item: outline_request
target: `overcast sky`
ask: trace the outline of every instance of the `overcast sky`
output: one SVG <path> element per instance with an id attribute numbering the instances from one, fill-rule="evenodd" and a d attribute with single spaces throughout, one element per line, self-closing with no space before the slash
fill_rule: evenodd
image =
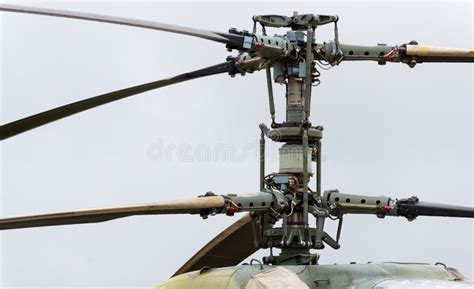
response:
<path id="1" fill-rule="evenodd" d="M 258 123 L 270 123 L 264 72 L 242 77 L 215 76 L 153 91 L 95 109 L 23 134 L 1 143 L 1 217 L 133 204 L 192 197 L 210 190 L 218 194 L 258 191 Z M 350 193 L 404 197 L 415 195 L 426 201 L 472 206 L 473 66 L 468 64 L 422 64 L 413 69 L 401 64 L 343 63 L 329 71 L 322 71 L 321 84 L 313 91 L 312 123 L 325 126 L 323 145 L 323 188 Z M 40 16 L 1 13 L 1 70 L 0 83 L 2 124 L 51 108 L 106 92 L 167 77 L 222 62 L 228 54 L 222 45 L 195 38 L 130 27 Z M 204 221 L 196 216 L 143 216 L 96 224 L 0 232 L 0 288 L 32 287 L 150 287 L 170 276 L 203 245 L 238 217 L 215 216 Z M 251 30 L 251 15 L 266 14 L 318 13 L 339 15 L 340 39 L 343 43 L 369 45 L 380 43 L 403 44 L 416 39 L 420 44 L 473 48 L 472 5 L 470 1 L 406 2 L 293 2 L 138 2 L 61 2 L 44 3 L 7 2 L 144 19 L 224 32 L 231 27 Z M 421 218 L 411 223 L 399 218 L 378 219 L 373 216 L 353 216 L 345 218 L 341 249 L 321 251 L 321 264 L 376 261 L 442 262 L 474 277 L 473 242 L 473 221 L 461 219 Z M 269 144 L 267 172 L 277 171 L 277 144 Z M 274 85 L 279 121 L 283 119 L 284 88 Z M 223 145 L 236 154 L 232 160 L 211 156 Z M 317 41 L 332 40 L 332 26 L 318 28 Z M 260 251 L 254 257 L 260 258 L 269 252 Z M 330 224 L 327 230 L 335 234 L 335 226 Z"/>

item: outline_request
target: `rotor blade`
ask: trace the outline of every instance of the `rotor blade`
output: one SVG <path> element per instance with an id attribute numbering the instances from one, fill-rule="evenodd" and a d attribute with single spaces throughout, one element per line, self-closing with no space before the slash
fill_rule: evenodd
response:
<path id="1" fill-rule="evenodd" d="M 252 218 L 249 213 L 236 222 L 224 230 L 201 249 L 178 270 L 173 276 L 189 272 L 198 270 L 206 266 L 213 268 L 231 266 L 235 266 L 259 249 L 258 243 L 261 238 L 262 230 L 272 225 L 270 222 L 265 222 L 262 229 L 262 224 L 257 221 L 261 220 Z"/>
<path id="2" fill-rule="evenodd" d="M 451 217 L 474 218 L 474 208 L 470 207 L 458 206 L 442 204 L 423 202 L 419 202 L 417 197 L 411 197 L 413 198 L 404 199 L 397 201 L 396 206 L 397 215 L 405 217 L 409 219 L 413 219 L 419 216 L 430 216 Z"/>
<path id="3" fill-rule="evenodd" d="M 0 4 L 0 11 L 14 12 L 19 13 L 31 14 L 69 18 L 99 22 L 131 26 L 162 31 L 197 37 L 226 44 L 237 46 L 242 46 L 244 36 L 225 33 L 221 33 L 198 29 L 150 21 L 113 16 L 109 16 L 90 13 L 69 11 L 53 9 L 32 7 L 14 5 Z"/>
<path id="4" fill-rule="evenodd" d="M 0 140 L 4 140 L 11 137 L 27 131 L 52 122 L 78 113 L 92 108 L 144 92 L 185 81 L 216 74 L 232 72 L 235 68 L 234 59 L 229 61 L 202 69 L 183 74 L 170 78 L 144 84 L 104 94 L 97 96 L 72 103 L 30 116 L 10 123 L 0 126 Z"/>
<path id="5" fill-rule="evenodd" d="M 437 47 L 418 45 L 412 45 L 408 44 L 406 47 L 406 55 L 416 58 L 417 62 L 474 62 L 474 50 L 470 49 L 447 48 L 441 47 Z"/>
<path id="6" fill-rule="evenodd" d="M 143 205 L 121 207 L 101 209 L 85 210 L 60 213 L 0 219 L 0 230 L 6 230 L 37 227 L 50 226 L 103 222 L 115 219 L 137 215 L 168 214 L 198 214 L 206 210 L 225 207 L 225 199 L 220 196 L 211 196 L 209 197 L 202 197 L 184 200 L 154 203 Z"/>

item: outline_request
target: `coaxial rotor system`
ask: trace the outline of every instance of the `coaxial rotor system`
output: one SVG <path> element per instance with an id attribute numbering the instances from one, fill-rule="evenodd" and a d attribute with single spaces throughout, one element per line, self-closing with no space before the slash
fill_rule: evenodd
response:
<path id="1" fill-rule="evenodd" d="M 410 221 L 423 216 L 474 218 L 474 208 L 422 202 L 418 197 L 395 199 L 383 196 L 357 195 L 342 193 L 336 190 L 322 191 L 321 142 L 323 131 L 322 126 L 313 126 L 310 121 L 312 89 L 320 82 L 320 73 L 316 67 L 341 67 L 345 61 L 374 61 L 382 65 L 389 63 L 402 63 L 412 67 L 424 63 L 474 63 L 474 51 L 467 49 L 441 48 L 421 45 L 414 41 L 399 45 L 385 45 L 365 46 L 345 44 L 339 41 L 338 23 L 339 17 L 335 15 L 295 14 L 291 16 L 273 15 L 258 15 L 253 17 L 254 28 L 251 32 L 232 28 L 227 32 L 216 32 L 155 22 L 87 13 L 1 4 L 0 11 L 60 17 L 130 26 L 196 37 L 224 44 L 227 49 L 236 54 L 226 57 L 222 63 L 168 78 L 106 93 L 61 106 L 5 124 L 0 127 L 0 137 L 2 141 L 36 128 L 90 109 L 151 90 L 217 74 L 246 75 L 262 70 L 266 71 L 271 120 L 271 125 L 260 124 L 260 190 L 254 193 L 217 195 L 209 192 L 192 199 L 114 208 L 106 208 L 0 219 L 0 230 L 8 230 L 40 227 L 103 222 L 136 215 L 191 214 L 203 217 L 244 213 L 244 216 L 213 239 L 175 273 L 179 274 L 199 269 L 205 266 L 216 267 L 236 265 L 260 248 L 281 248 L 280 256 L 269 256 L 264 259 L 265 264 L 316 264 L 318 257 L 310 250 L 320 250 L 328 246 L 339 250 L 343 217 L 352 214 L 370 214 L 382 218 L 392 216 L 404 217 Z M 282 143 L 279 153 L 280 165 L 278 172 L 265 174 L 265 143 L 266 139 Z M 273 83 L 285 84 L 286 118 L 282 123 L 275 122 L 275 112 Z M 326 42 L 319 43 L 315 41 L 316 28 L 324 25 L 331 25 L 334 29 L 334 38 Z M 325 223 L 328 219 L 339 221 L 339 227 L 334 237 L 325 231 Z M 267 27 L 283 29 L 281 34 L 268 35 Z M 316 187 L 313 191 L 308 185 L 311 177 L 316 178 Z M 311 215 L 315 220 L 312 226 L 309 220 Z M 317 165 L 313 171 L 312 162 Z"/>

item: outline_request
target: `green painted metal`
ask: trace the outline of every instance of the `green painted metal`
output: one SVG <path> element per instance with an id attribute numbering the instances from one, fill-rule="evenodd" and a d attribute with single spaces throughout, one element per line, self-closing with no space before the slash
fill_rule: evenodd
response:
<path id="1" fill-rule="evenodd" d="M 460 280 L 447 269 L 439 265 L 400 263 L 369 263 L 365 264 L 310 265 L 281 266 L 296 273 L 301 280 L 308 285 L 309 288 L 320 289 L 367 289 L 371 288 L 383 281 L 395 279 L 423 279 L 445 281 L 450 281 L 454 284 L 466 284 L 474 286 L 474 283 L 468 280 Z M 207 288 L 218 289 L 244 289 L 250 279 L 259 273 L 275 267 L 266 265 L 242 265 L 235 267 L 219 268 L 215 269 L 205 268 L 199 271 L 192 272 L 172 278 L 154 287 L 154 289 L 162 289 Z"/>

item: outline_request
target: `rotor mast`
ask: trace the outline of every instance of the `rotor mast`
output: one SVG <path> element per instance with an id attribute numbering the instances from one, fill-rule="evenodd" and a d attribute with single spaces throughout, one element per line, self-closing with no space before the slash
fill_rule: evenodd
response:
<path id="1" fill-rule="evenodd" d="M 259 125 L 263 133 L 274 141 L 284 143 L 279 150 L 279 171 L 260 181 L 269 189 L 278 189 L 288 198 L 292 200 L 290 210 L 282 215 L 283 223 L 281 228 L 268 229 L 265 233 L 267 243 L 264 246 L 281 248 L 280 256 L 270 256 L 264 259 L 264 263 L 281 264 L 316 264 L 318 258 L 316 254 L 311 254 L 310 249 L 324 249 L 323 241 L 325 213 L 318 210 L 313 205 L 311 211 L 317 218 L 317 227 L 310 226 L 308 218 L 310 204 L 320 200 L 321 192 L 321 149 L 322 127 L 313 127 L 309 121 L 311 101 L 312 85 L 318 81 L 313 67 L 314 55 L 314 31 L 316 27 L 316 16 L 311 14 L 300 16 L 295 12 L 292 19 L 303 19 L 306 25 L 293 25 L 287 35 L 288 40 L 296 49 L 293 59 L 289 59 L 273 64 L 273 80 L 267 67 L 267 78 L 270 109 L 272 120 L 272 131 L 263 124 Z M 286 86 L 286 118 L 282 124 L 275 123 L 273 93 L 271 84 L 272 80 Z M 274 23 L 278 21 L 277 16 L 257 16 L 253 19 L 265 19 L 264 23 Z M 316 176 L 317 186 L 315 191 L 310 190 L 308 185 L 311 176 Z M 336 16 L 328 16 L 332 23 L 338 20 Z M 317 162 L 317 168 L 313 172 L 312 167 L 312 161 Z M 262 172 L 265 164 L 261 164 Z"/>

